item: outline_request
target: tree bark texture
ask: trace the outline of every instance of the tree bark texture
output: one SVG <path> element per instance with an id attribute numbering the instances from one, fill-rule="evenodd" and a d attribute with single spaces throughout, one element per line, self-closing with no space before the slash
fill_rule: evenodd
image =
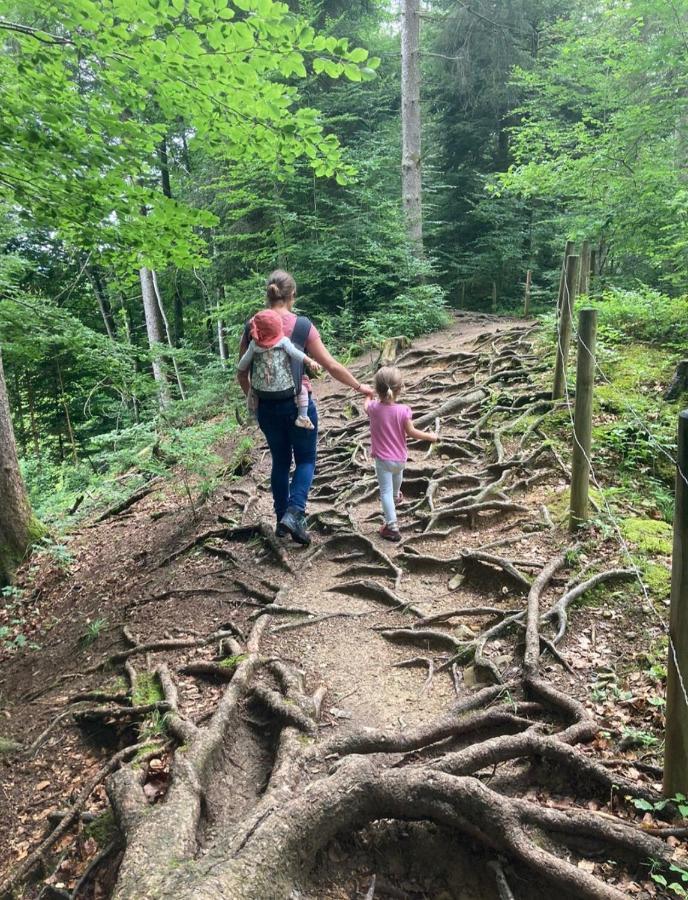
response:
<path id="1" fill-rule="evenodd" d="M 417 255 L 423 254 L 421 139 L 420 80 L 420 7 L 419 0 L 404 0 L 403 7 L 401 41 L 402 71 L 401 82 L 402 144 L 402 199 L 406 221 L 407 235 Z"/>
<path id="2" fill-rule="evenodd" d="M 163 408 L 170 404 L 169 385 L 160 354 L 165 341 L 162 320 L 155 290 L 152 270 L 146 267 L 142 267 L 139 271 L 144 311 L 149 347 L 153 353 L 152 366 L 154 377 L 158 387 L 159 404 Z"/>
<path id="3" fill-rule="evenodd" d="M 32 541 L 38 536 L 39 529 L 33 519 L 25 488 L 20 473 L 14 434 L 11 418 L 2 362 L 2 356 L 0 350 L 0 587 L 9 584 L 16 568 L 23 558 Z"/>

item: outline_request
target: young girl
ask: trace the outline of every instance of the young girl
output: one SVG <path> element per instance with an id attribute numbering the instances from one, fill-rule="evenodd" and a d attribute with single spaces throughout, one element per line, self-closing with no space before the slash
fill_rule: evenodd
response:
<path id="1" fill-rule="evenodd" d="M 375 374 L 374 385 L 379 400 L 366 399 L 365 409 L 370 421 L 372 455 L 374 459 L 385 521 L 379 533 L 386 540 L 397 542 L 402 539 L 397 526 L 395 503 L 401 500 L 400 491 L 405 463 L 408 457 L 407 437 L 433 443 L 438 440 L 438 434 L 421 431 L 413 426 L 411 407 L 397 402 L 403 386 L 401 371 L 395 367 L 383 367 Z"/>

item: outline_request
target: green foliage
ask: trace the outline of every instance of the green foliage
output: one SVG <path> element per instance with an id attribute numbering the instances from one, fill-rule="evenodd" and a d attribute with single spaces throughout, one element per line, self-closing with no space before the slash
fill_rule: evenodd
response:
<path id="1" fill-rule="evenodd" d="M 602 336 L 610 338 L 630 337 L 637 341 L 679 349 L 688 341 L 688 295 L 673 297 L 640 285 L 632 290 L 610 289 L 585 303 L 598 309 L 598 321 Z"/>
<path id="2" fill-rule="evenodd" d="M 97 640 L 108 625 L 107 619 L 103 618 L 97 618 L 92 621 L 87 623 L 86 629 L 79 639 L 79 643 L 82 649 L 85 649 L 89 647 Z"/>
<path id="3" fill-rule="evenodd" d="M 516 70 L 514 81 L 523 98 L 516 109 L 517 123 L 512 130 L 513 166 L 499 178 L 502 187 L 533 203 L 559 201 L 569 212 L 566 230 L 578 236 L 602 240 L 606 248 L 613 245 L 614 270 L 609 274 L 630 273 L 655 283 L 681 285 L 685 282 L 686 262 L 685 220 L 688 207 L 684 176 L 688 100 L 682 87 L 688 78 L 688 70 L 682 28 L 677 26 L 677 10 L 671 5 L 648 0 L 631 0 L 627 4 L 604 0 L 593 7 L 580 3 L 550 29 L 534 64 Z"/>
<path id="4" fill-rule="evenodd" d="M 372 342 L 377 343 L 388 337 L 399 335 L 414 338 L 424 333 L 440 329 L 448 324 L 449 318 L 446 310 L 443 290 L 436 285 L 419 285 L 408 289 L 406 293 L 398 296 L 385 308 L 365 319 L 362 325 L 363 336 Z"/>
<path id="5" fill-rule="evenodd" d="M 653 860 L 650 876 L 654 882 L 664 887 L 676 896 L 682 898 L 688 897 L 688 891 L 682 884 L 688 884 L 688 869 L 674 863 L 669 863 L 668 872 L 679 876 L 681 883 L 674 881 L 670 882 L 661 872 L 657 871 L 661 864 L 657 861 Z"/>
<path id="6" fill-rule="evenodd" d="M 633 798 L 632 802 L 635 807 L 641 811 L 656 812 L 662 811 L 670 804 L 675 804 L 680 815 L 684 818 L 688 818 L 688 800 L 684 794 L 678 793 L 670 798 L 665 798 L 659 801 L 653 803 L 644 799 L 638 798 Z"/>

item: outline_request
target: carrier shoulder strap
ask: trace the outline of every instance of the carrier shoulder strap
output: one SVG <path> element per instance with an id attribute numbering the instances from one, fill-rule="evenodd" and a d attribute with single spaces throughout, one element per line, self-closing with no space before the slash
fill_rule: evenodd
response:
<path id="1" fill-rule="evenodd" d="M 312 325 L 311 321 L 305 316 L 298 316 L 290 339 L 297 348 L 305 352 L 305 348 L 310 332 Z M 292 358 L 290 361 L 296 394 L 298 395 L 301 389 L 304 372 L 304 363 Z"/>

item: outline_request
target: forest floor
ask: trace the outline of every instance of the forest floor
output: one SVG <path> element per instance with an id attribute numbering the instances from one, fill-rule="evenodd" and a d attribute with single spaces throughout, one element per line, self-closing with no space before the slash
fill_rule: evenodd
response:
<path id="1" fill-rule="evenodd" d="M 534 323 L 465 314 L 444 331 L 418 340 L 398 357 L 416 424 L 431 429 L 439 418 L 441 441 L 434 449 L 412 444 L 399 518 L 404 540 L 397 546 L 379 539 L 380 509 L 360 404 L 339 385 L 321 382 L 316 389 L 321 420 L 319 465 L 309 510 L 315 540 L 308 550 L 273 538 L 268 455 L 257 432 L 250 471 L 224 486 L 194 515 L 179 491 L 152 491 L 126 510 L 72 533 L 65 556 L 44 557 L 19 576 L 28 596 L 13 603 L 29 643 L 0 660 L 0 814 L 3 825 L 0 879 L 30 869 L 32 878 L 17 896 L 40 897 L 423 898 L 498 898 L 663 896 L 650 871 L 672 878 L 669 866 L 688 867 L 680 812 L 672 805 L 656 810 L 660 781 L 665 608 L 643 595 L 615 536 L 598 522 L 574 540 L 566 529 L 568 466 L 540 430 L 550 410 L 544 368 L 533 347 Z M 370 377 L 371 358 L 356 366 L 360 378 Z"/>

